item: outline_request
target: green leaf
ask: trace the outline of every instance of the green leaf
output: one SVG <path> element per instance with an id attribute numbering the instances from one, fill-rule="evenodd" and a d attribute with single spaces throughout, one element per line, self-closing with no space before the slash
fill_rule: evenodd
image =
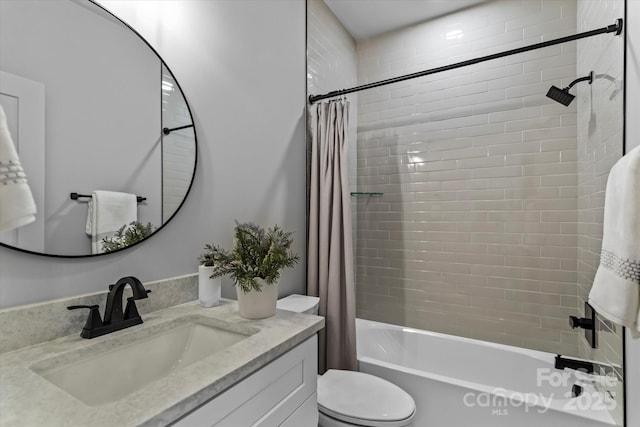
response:
<path id="1" fill-rule="evenodd" d="M 106 237 L 102 239 L 103 252 L 112 252 L 135 244 L 145 239 L 152 234 L 154 226 L 150 222 L 145 225 L 137 221 L 134 221 L 127 225 L 127 223 L 118 229 L 114 235 L 110 237 Z"/>
<path id="2" fill-rule="evenodd" d="M 268 285 L 278 282 L 282 269 L 292 267 L 299 261 L 299 257 L 290 250 L 292 243 L 292 232 L 287 232 L 276 225 L 266 231 L 261 227 L 253 223 L 240 223 L 236 221 L 233 244 L 230 252 L 213 245 L 205 244 L 205 252 L 197 259 L 201 264 L 215 267 L 212 277 L 218 277 L 224 275 L 229 275 L 237 286 L 241 288 L 245 293 L 251 290 L 261 291 L 261 286 L 255 278 L 262 278 Z"/>

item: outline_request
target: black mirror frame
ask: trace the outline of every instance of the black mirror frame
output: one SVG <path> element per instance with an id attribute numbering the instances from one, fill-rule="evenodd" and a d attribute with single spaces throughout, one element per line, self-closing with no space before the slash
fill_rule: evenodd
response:
<path id="1" fill-rule="evenodd" d="M 191 191 L 196 175 L 198 160 L 198 149 L 196 128 L 191 108 L 184 92 L 174 74 L 164 60 L 153 46 L 137 31 L 130 25 L 103 6 L 99 4 L 94 0 L 87 0 L 88 2 L 97 7 L 121 23 L 139 37 L 158 58 L 162 64 L 172 76 L 182 95 L 188 111 L 191 118 L 194 136 L 194 161 L 193 172 L 189 186 L 179 206 L 165 222 L 146 238 L 131 245 L 114 251 L 96 254 L 72 255 L 50 254 L 23 249 L 0 242 L 0 246 L 13 250 L 24 253 L 54 258 L 88 258 L 99 257 L 119 253 L 144 243 L 155 235 L 174 219 L 177 213 L 181 210 Z"/>

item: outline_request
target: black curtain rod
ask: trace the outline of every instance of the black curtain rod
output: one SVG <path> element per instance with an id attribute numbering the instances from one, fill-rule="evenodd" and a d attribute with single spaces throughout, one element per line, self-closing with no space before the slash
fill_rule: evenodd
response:
<path id="1" fill-rule="evenodd" d="M 75 200 L 76 200 L 79 198 L 91 198 L 92 196 L 93 195 L 88 195 L 80 194 L 75 192 L 71 192 L 73 193 L 70 193 L 70 199 Z M 145 197 L 137 196 L 137 202 L 139 203 L 147 200 L 147 198 Z"/>
<path id="2" fill-rule="evenodd" d="M 618 18 L 615 24 L 606 27 L 539 43 L 498 53 L 463 61 L 449 65 L 434 68 L 406 75 L 388 79 L 351 88 L 333 91 L 325 94 L 317 95 L 309 95 L 309 102 L 312 104 L 319 100 L 343 95 L 364 90 L 399 82 L 415 78 L 455 69 L 487 61 L 554 45 L 597 35 L 601 34 L 614 32 L 618 35 L 621 34 L 623 27 L 623 18 Z"/>

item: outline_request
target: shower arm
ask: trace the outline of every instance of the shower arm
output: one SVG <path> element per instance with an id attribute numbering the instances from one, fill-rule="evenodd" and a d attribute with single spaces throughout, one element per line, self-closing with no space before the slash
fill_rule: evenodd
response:
<path id="1" fill-rule="evenodd" d="M 567 91 L 576 84 L 583 81 L 589 81 L 589 84 L 592 84 L 594 77 L 594 73 L 595 72 L 591 71 L 588 76 L 583 77 L 576 79 L 563 89 L 563 91 Z"/>

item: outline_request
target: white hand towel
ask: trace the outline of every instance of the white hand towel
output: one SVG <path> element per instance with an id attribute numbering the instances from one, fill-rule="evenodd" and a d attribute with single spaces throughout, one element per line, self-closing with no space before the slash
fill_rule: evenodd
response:
<path id="1" fill-rule="evenodd" d="M 92 240 L 92 254 L 103 253 L 102 242 L 104 238 L 113 236 L 121 227 L 137 220 L 137 198 L 135 194 L 107 191 L 93 191 L 91 199 L 88 204 L 88 211 L 86 227 L 86 233 L 90 235 Z"/>
<path id="2" fill-rule="evenodd" d="M 36 205 L 24 171 L 21 164 L 13 141 L 9 132 L 5 112 L 0 105 L 0 231 L 10 230 L 26 225 L 35 221 Z"/>
<path id="3" fill-rule="evenodd" d="M 606 188 L 602 248 L 600 262 L 589 297 L 589 302 L 599 314 L 612 321 L 628 328 L 634 338 L 640 337 L 640 146 L 631 151 L 617 162 L 610 172 Z"/>

